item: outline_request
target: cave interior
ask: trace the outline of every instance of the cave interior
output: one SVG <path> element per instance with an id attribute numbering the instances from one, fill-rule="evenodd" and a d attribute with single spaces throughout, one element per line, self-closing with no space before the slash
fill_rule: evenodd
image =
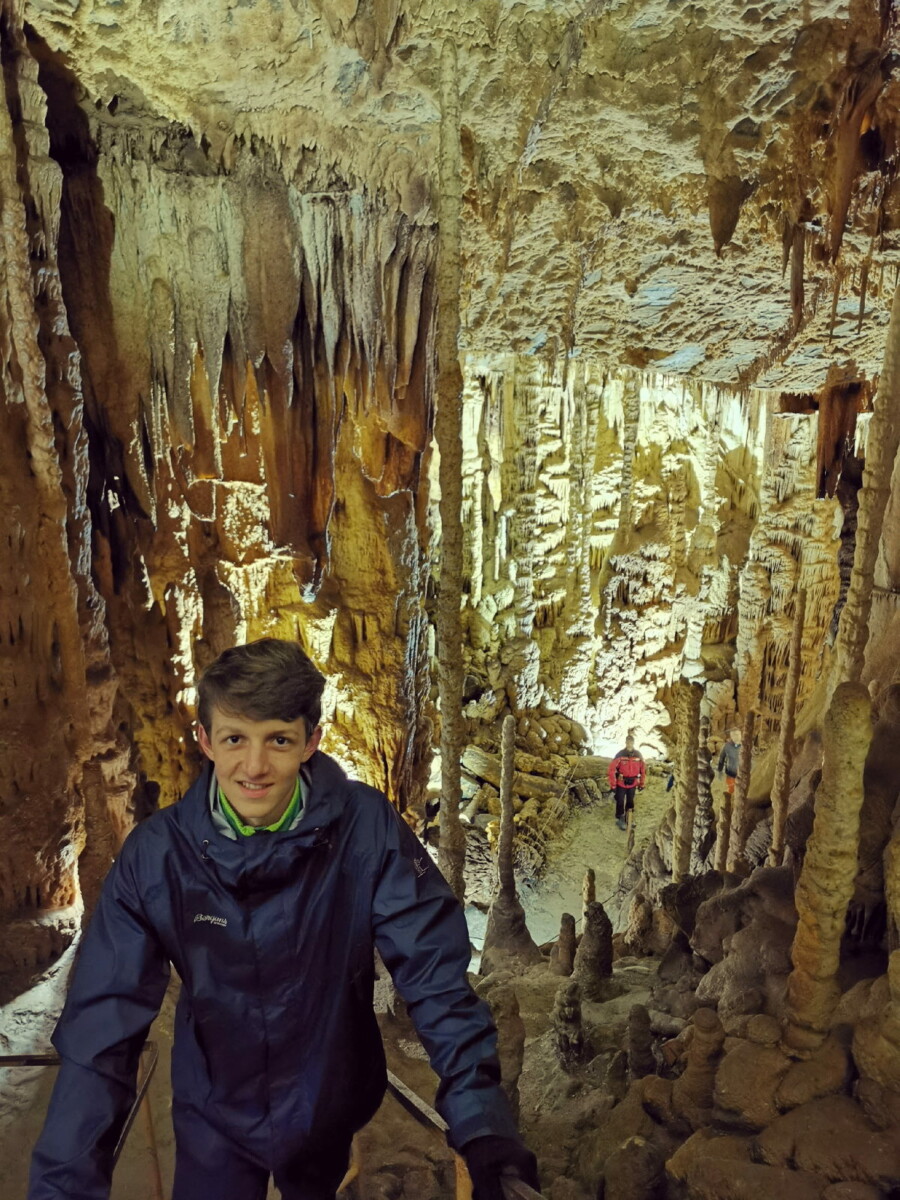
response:
<path id="1" fill-rule="evenodd" d="M 177 802 L 198 771 L 195 678 L 226 647 L 268 635 L 297 641 L 326 675 L 324 748 L 354 777 L 381 790 L 445 859 L 462 824 L 466 858 L 456 861 L 481 962 L 475 985 L 495 1011 L 506 1088 L 551 1200 L 875 1200 L 900 1196 L 900 306 L 891 314 L 900 279 L 900 22 L 892 0 L 721 0 L 717 5 L 625 0 L 0 0 L 0 504 L 0 1052 L 23 1055 L 47 1047 L 81 934 L 124 838 L 152 812 Z M 453 1193 L 453 1156 L 388 1102 L 361 1140 L 352 1200 L 428 1200 Z M 48 1072 L 0 1069 L 0 1191 L 18 1196 Z M 157 1072 L 150 1132 L 124 1162 L 114 1199 L 160 1200 L 172 1165 L 164 1071 Z M 380 1015 L 391 1067 L 430 1101 L 434 1083 L 406 1015 L 388 998 Z M 647 786 L 626 829 L 615 826 L 606 771 L 628 736 L 647 760 Z M 499 920 L 498 863 L 514 872 L 533 934 L 521 939 Z M 718 769 L 728 736 L 741 744 L 733 795 Z M 548 902 L 540 880 L 556 871 L 566 894 Z M 163 1169 L 157 1186 L 144 1162 L 153 1141 Z M 168 999 L 154 1037 L 170 1042 Z"/>

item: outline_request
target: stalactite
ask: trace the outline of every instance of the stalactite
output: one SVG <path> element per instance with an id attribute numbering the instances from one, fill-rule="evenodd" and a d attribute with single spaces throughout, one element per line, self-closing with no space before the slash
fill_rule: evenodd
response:
<path id="1" fill-rule="evenodd" d="M 772 808 L 772 840 L 768 858 L 769 865 L 780 865 L 784 847 L 784 831 L 788 808 L 793 750 L 797 693 L 800 675 L 803 631 L 804 627 L 806 606 L 806 591 L 801 589 L 795 600 L 789 655 L 787 678 L 785 687 L 775 773 L 771 796 Z"/>
<path id="2" fill-rule="evenodd" d="M 900 288 L 894 295 L 885 349 L 884 363 L 869 428 L 862 486 L 860 490 L 855 554 L 849 589 L 839 623 L 833 684 L 859 681 L 863 671 L 875 570 L 885 513 L 890 495 L 891 476 L 900 446 Z"/>
<path id="3" fill-rule="evenodd" d="M 799 919 L 791 954 L 793 969 L 788 981 L 786 1022 L 782 1040 L 787 1049 L 802 1054 L 817 1049 L 828 1035 L 832 1013 L 841 991 L 837 976 L 841 941 L 857 868 L 859 815 L 863 799 L 863 770 L 872 735 L 870 701 L 867 690 L 858 683 L 844 682 L 835 690 L 823 727 L 824 757 L 821 782 L 816 795 L 814 824 L 795 893 Z"/>
<path id="4" fill-rule="evenodd" d="M 679 882 L 689 874 L 694 836 L 694 822 L 698 800 L 698 758 L 700 711 L 703 689 L 699 684 L 682 683 L 676 701 L 678 749 L 676 763 L 675 825 L 673 855 L 673 882 Z"/>
<path id="5" fill-rule="evenodd" d="M 793 232 L 791 248 L 791 284 L 790 288 L 793 319 L 795 326 L 799 328 L 803 317 L 804 299 L 805 231 L 803 224 L 799 222 L 793 226 Z"/>
<path id="6" fill-rule="evenodd" d="M 441 567 L 437 610 L 439 685 L 441 717 L 442 802 L 440 813 L 440 867 L 460 902 L 464 900 L 465 835 L 458 815 L 461 801 L 460 761 L 464 739 L 462 708 L 463 685 L 462 630 L 460 611 L 463 572 L 461 399 L 462 379 L 459 358 L 461 155 L 459 141 L 459 90 L 456 45 L 448 38 L 441 52 L 440 231 L 438 270 L 437 401 L 435 432 L 440 458 Z"/>
<path id="7" fill-rule="evenodd" d="M 756 713 L 753 708 L 745 713 L 742 729 L 742 741 L 740 753 L 738 775 L 736 779 L 731 817 L 731 826 L 726 868 L 730 872 L 738 871 L 739 865 L 743 862 L 744 848 L 747 834 L 746 821 L 746 801 L 749 788 L 753 751 L 753 743 L 756 719 Z"/>
<path id="8" fill-rule="evenodd" d="M 831 260 L 837 261 L 843 241 L 845 226 L 853 192 L 854 183 L 863 166 L 860 151 L 860 133 L 864 121 L 885 85 L 889 69 L 889 56 L 886 52 L 867 58 L 863 66 L 852 73 L 846 84 L 838 113 L 834 138 L 835 156 L 830 210 L 831 214 L 829 232 Z"/>

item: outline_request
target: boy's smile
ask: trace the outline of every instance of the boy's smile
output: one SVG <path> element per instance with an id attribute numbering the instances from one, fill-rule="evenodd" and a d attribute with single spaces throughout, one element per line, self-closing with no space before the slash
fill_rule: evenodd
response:
<path id="1" fill-rule="evenodd" d="M 308 736 L 305 719 L 301 716 L 292 721 L 274 720 L 256 720 L 227 712 L 214 705 L 212 711 L 211 730 L 198 725 L 198 740 L 201 748 L 214 765 L 218 784 L 229 803 L 247 825 L 256 827 L 274 824 L 283 815 L 291 801 L 300 767 L 317 749 L 322 731 L 319 726 Z"/>

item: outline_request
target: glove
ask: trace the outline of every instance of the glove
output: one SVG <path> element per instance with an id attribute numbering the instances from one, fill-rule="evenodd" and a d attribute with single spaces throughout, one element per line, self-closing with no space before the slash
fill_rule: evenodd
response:
<path id="1" fill-rule="evenodd" d="M 540 1188 L 536 1158 L 519 1139 L 490 1135 L 472 1139 L 461 1148 L 473 1185 L 473 1200 L 504 1200 L 500 1177 L 508 1173 L 517 1176 L 538 1192 Z"/>

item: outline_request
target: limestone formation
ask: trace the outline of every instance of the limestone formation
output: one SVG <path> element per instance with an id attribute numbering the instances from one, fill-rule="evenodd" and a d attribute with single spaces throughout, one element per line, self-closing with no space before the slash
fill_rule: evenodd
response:
<path id="1" fill-rule="evenodd" d="M 627 1029 L 628 1045 L 628 1072 L 631 1081 L 656 1072 L 656 1061 L 654 1056 L 650 1014 L 644 1005 L 633 1005 L 629 1012 Z"/>
<path id="2" fill-rule="evenodd" d="M 586 915 L 589 905 L 596 901 L 596 873 L 594 868 L 588 868 L 585 873 L 582 884 L 582 922 L 583 928 L 586 919 Z"/>
<path id="3" fill-rule="evenodd" d="M 856 873 L 859 835 L 859 816 L 863 798 L 863 769 L 872 734 L 869 695 L 860 684 L 843 683 L 835 691 L 825 720 L 823 776 L 817 793 L 815 823 L 795 893 L 799 920 L 791 954 L 793 968 L 788 984 L 784 1046 L 801 1054 L 817 1048 L 825 1039 L 839 991 L 837 976 L 841 940 Z"/>
<path id="4" fill-rule="evenodd" d="M 561 917 L 559 936 L 551 954 L 551 967 L 555 973 L 564 976 L 568 976 L 572 974 L 577 946 L 575 917 L 571 914 L 563 913 Z"/>
<path id="5" fill-rule="evenodd" d="M 564 1071 L 571 1071 L 585 1060 L 586 1044 L 582 1021 L 581 998 L 581 989 L 577 980 L 571 980 L 559 986 L 555 996 L 552 1015 L 553 1043 L 559 1063 Z"/>
<path id="6" fill-rule="evenodd" d="M 709 748 L 710 721 L 709 714 L 701 710 L 697 756 L 697 805 L 694 821 L 694 832 L 691 859 L 691 873 L 697 874 L 710 864 L 710 854 L 714 849 L 717 835 L 716 828 L 715 806 L 713 797 L 712 786 L 715 775 L 712 765 Z"/>
<path id="7" fill-rule="evenodd" d="M 748 832 L 746 811 L 753 751 L 756 712 L 751 709 L 746 712 L 743 723 L 738 774 L 736 778 L 731 812 L 730 831 L 726 868 L 730 872 L 737 871 L 743 859 L 745 842 Z"/>
<path id="8" fill-rule="evenodd" d="M 461 904 L 464 900 L 464 835 L 459 816 L 461 797 L 459 767 L 463 743 L 462 701 L 464 668 L 461 654 L 462 630 L 459 616 L 462 581 L 461 467 L 461 402 L 462 378 L 459 360 L 460 250 L 460 209 L 462 182 L 460 173 L 458 64 L 455 44 L 448 38 L 441 51 L 440 232 L 437 277 L 437 405 L 435 421 L 435 438 L 440 459 L 441 561 L 437 614 L 438 672 L 441 708 L 442 789 L 440 867 Z"/>
<path id="9" fill-rule="evenodd" d="M 520 1014 L 520 1007 L 514 987 L 509 983 L 499 983 L 489 989 L 487 994 L 498 1035 L 498 1055 L 501 1073 L 501 1083 L 514 1114 L 518 1119 L 519 1107 L 519 1090 L 518 1086 L 523 1064 L 526 1034 L 525 1024 Z"/>
<path id="10" fill-rule="evenodd" d="M 326 744 L 353 774 L 418 813 L 439 739 L 443 752 L 441 861 L 462 896 L 461 804 L 480 850 L 497 834 L 501 877 L 489 934 L 530 961 L 523 1015 L 546 1029 L 551 986 L 516 905 L 513 865 L 534 869 L 573 805 L 596 802 L 609 755 L 630 729 L 649 760 L 683 734 L 675 817 L 641 834 L 626 871 L 634 884 L 626 949 L 661 953 L 653 1025 L 695 1017 L 681 1078 L 649 1077 L 625 1089 L 621 1000 L 597 1021 L 603 1056 L 576 1078 L 530 1081 L 529 1114 L 559 1123 L 547 1149 L 561 1195 L 643 1196 L 847 1198 L 896 1189 L 896 1118 L 889 1095 L 900 1090 L 900 848 L 887 717 L 864 773 L 865 719 L 828 729 L 814 835 L 806 847 L 818 762 L 791 779 L 786 750 L 815 758 L 826 681 L 863 680 L 879 706 L 895 680 L 900 643 L 896 304 L 881 367 L 897 255 L 897 31 L 890 4 L 680 5 L 651 0 L 458 4 L 367 2 L 0 0 L 4 92 L 0 105 L 0 568 L 0 995 L 17 994 L 70 946 L 120 843 L 135 821 L 178 798 L 198 765 L 191 735 L 196 674 L 229 643 L 270 633 L 298 639 L 327 674 Z M 556 1022 L 570 1064 L 585 1053 L 576 1018 L 578 980 L 592 1005 L 646 977 L 646 962 L 611 971 L 611 929 L 592 888 L 577 956 L 569 917 L 553 969 L 569 971 Z M 705 751 L 740 715 L 750 721 L 734 814 L 723 802 L 710 880 L 689 880 L 710 863 Z M 835 650 L 829 640 L 853 529 L 862 463 L 857 555 Z M 677 682 L 704 696 L 701 734 L 669 710 Z M 433 1174 L 394 1172 L 392 1160 L 380 1190 L 436 1196 Z M 773 804 L 770 862 L 801 864 L 798 931 L 791 867 L 751 868 L 766 852 L 768 794 Z M 837 980 L 886 955 L 833 1015 Z M 648 1065 L 644 1014 L 634 1032 L 635 1073 Z M 838 960 L 851 887 L 847 938 L 866 958 Z M 777 1045 L 793 939 L 785 1050 Z"/>
<path id="11" fill-rule="evenodd" d="M 768 859 L 769 865 L 775 866 L 780 865 L 784 847 L 784 829 L 788 807 L 795 723 L 797 692 L 800 675 L 802 642 L 806 605 L 806 593 L 801 589 L 795 601 L 789 656 L 787 680 L 784 691 L 783 708 L 779 733 L 778 754 L 771 796 L 772 804 L 772 836 Z"/>
<path id="12" fill-rule="evenodd" d="M 673 881 L 678 883 L 689 874 L 694 840 L 694 821 L 698 800 L 698 756 L 702 687 L 697 684 L 683 684 L 679 696 L 680 703 L 676 702 L 678 750 L 676 761 L 675 790 L 675 837 L 673 853 Z"/>
<path id="13" fill-rule="evenodd" d="M 664 1162 L 659 1150 L 650 1142 L 637 1136 L 628 1140 L 608 1157 L 604 1166 L 604 1200 L 658 1200 L 665 1195 Z"/>
<path id="14" fill-rule="evenodd" d="M 860 494 L 854 563 L 847 598 L 841 615 L 838 636 L 834 682 L 858 681 L 862 673 L 868 636 L 868 626 L 875 572 L 885 511 L 891 494 L 891 481 L 900 443 L 900 305 L 895 291 L 884 354 L 884 362 L 867 439 L 866 461 Z"/>
<path id="15" fill-rule="evenodd" d="M 724 789 L 720 800 L 716 828 L 716 838 L 714 858 L 714 868 L 722 874 L 727 868 L 728 853 L 731 837 L 733 809 L 733 795 Z"/>
<path id="16" fill-rule="evenodd" d="M 481 973 L 486 975 L 512 958 L 526 964 L 541 961 L 541 953 L 527 929 L 524 910 L 517 894 L 513 858 L 514 829 L 512 796 L 516 725 L 513 714 L 507 714 L 503 723 L 500 835 L 497 848 L 497 865 L 498 885 L 489 910 L 482 952 Z"/>
<path id="17" fill-rule="evenodd" d="M 783 1011 L 786 982 L 791 970 L 790 952 L 795 933 L 797 917 L 793 897 L 794 879 L 790 869 L 761 867 L 752 872 L 739 886 L 728 888 L 699 905 L 690 948 L 711 967 L 701 978 L 696 988 L 696 1001 L 703 1005 L 714 1005 L 727 1033 L 743 1033 L 750 1016 L 762 1013 L 780 1017 Z"/>
<path id="18" fill-rule="evenodd" d="M 673 1085 L 672 1096 L 673 1107 L 681 1115 L 688 1119 L 695 1128 L 704 1121 L 702 1112 L 712 1109 L 715 1075 L 725 1038 L 725 1032 L 715 1010 L 708 1008 L 699 1008 L 694 1014 L 692 1020 L 692 1035 L 688 1045 L 685 1069 Z"/>
<path id="19" fill-rule="evenodd" d="M 900 916 L 900 900 L 897 856 L 900 846 L 895 836 L 896 810 L 900 792 L 900 684 L 891 684 L 879 693 L 873 707 L 874 727 L 863 775 L 864 798 L 860 816 L 860 833 L 857 874 L 848 919 L 848 931 L 860 946 L 879 945 L 883 936 L 887 917 L 897 929 Z"/>
<path id="20" fill-rule="evenodd" d="M 579 983 L 584 999 L 594 1001 L 605 998 L 608 981 L 612 973 L 612 925 L 601 903 L 596 900 L 587 906 L 582 934 L 574 962 L 573 979 Z"/>

